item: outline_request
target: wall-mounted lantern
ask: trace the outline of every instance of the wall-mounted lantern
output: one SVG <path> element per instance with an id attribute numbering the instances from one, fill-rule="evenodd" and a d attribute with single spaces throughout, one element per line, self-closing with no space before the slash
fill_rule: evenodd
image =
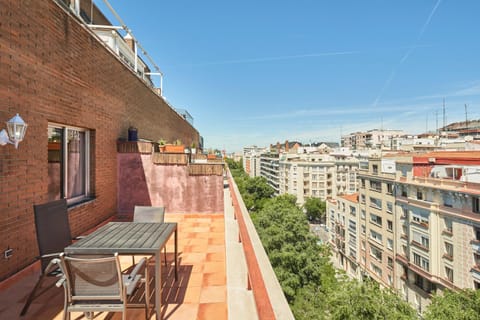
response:
<path id="1" fill-rule="evenodd" d="M 3 129 L 0 133 L 0 145 L 5 145 L 8 143 L 13 144 L 17 149 L 19 143 L 23 140 L 27 127 L 27 125 L 19 115 L 18 113 L 6 123 L 7 127 L 7 130 Z"/>

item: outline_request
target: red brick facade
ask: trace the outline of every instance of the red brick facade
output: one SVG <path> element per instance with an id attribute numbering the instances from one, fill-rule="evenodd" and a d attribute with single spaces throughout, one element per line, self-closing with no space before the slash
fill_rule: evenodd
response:
<path id="1" fill-rule="evenodd" d="M 91 155 L 91 187 L 95 200 L 69 209 L 69 216 L 73 235 L 77 235 L 97 224 L 117 212 L 117 163 L 116 140 L 127 136 L 127 129 L 130 125 L 137 127 L 139 138 L 156 140 L 162 138 L 169 140 L 180 139 L 187 144 L 199 140 L 199 133 L 171 108 L 141 80 L 117 58 L 82 24 L 53 1 L 0 0 L 0 130 L 5 127 L 4 123 L 18 112 L 28 125 L 25 139 L 16 151 L 11 144 L 0 148 L 0 254 L 9 247 L 14 249 L 13 256 L 0 264 L 0 281 L 33 262 L 37 249 L 32 205 L 46 201 L 47 189 L 47 127 L 49 122 L 91 129 L 93 133 Z"/>

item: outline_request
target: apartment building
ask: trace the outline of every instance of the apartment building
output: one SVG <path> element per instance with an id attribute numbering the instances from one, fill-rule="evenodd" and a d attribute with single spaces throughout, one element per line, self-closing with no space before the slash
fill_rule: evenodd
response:
<path id="1" fill-rule="evenodd" d="M 275 195 L 279 195 L 279 175 L 280 177 L 279 170 L 279 153 L 275 152 L 268 152 L 260 154 L 260 175 L 266 178 L 267 182 L 275 191 Z"/>
<path id="2" fill-rule="evenodd" d="M 396 285 L 406 300 L 410 302 L 421 312 L 429 304 L 432 293 L 446 288 L 455 290 L 463 288 L 480 289 L 480 151 L 471 152 L 436 152 L 414 157 L 411 161 L 397 164 L 398 176 L 396 190 L 396 223 L 397 227 L 396 244 Z"/>
<path id="3" fill-rule="evenodd" d="M 325 200 L 330 198 L 334 198 L 338 195 L 355 193 L 357 190 L 357 183 L 356 178 L 359 162 L 357 158 L 343 154 L 299 153 L 301 154 L 281 154 L 279 161 L 279 193 L 283 194 L 287 193 L 295 195 L 299 204 L 303 204 L 306 198 L 313 197 Z"/>
<path id="4" fill-rule="evenodd" d="M 249 146 L 243 148 L 243 167 L 245 171 L 249 176 L 253 178 L 254 177 L 260 176 L 260 157 L 261 153 L 265 152 L 265 148 L 261 148 L 256 146 Z"/>
<path id="5" fill-rule="evenodd" d="M 392 146 L 392 139 L 404 135 L 404 132 L 401 130 L 373 129 L 365 132 L 357 132 L 348 134 L 341 137 L 341 141 L 342 147 L 347 147 L 356 150 L 369 149 L 367 148 L 376 149 L 391 150 Z"/>
<path id="6" fill-rule="evenodd" d="M 340 196 L 335 199 L 330 199 L 326 201 L 327 206 L 326 213 L 327 226 L 330 230 L 329 235 L 329 239 L 333 253 L 333 262 L 335 267 L 344 271 L 350 276 L 361 280 L 362 274 L 359 263 L 360 261 L 360 250 L 359 246 L 360 240 L 360 219 L 359 210 L 358 193 L 353 194 Z"/>
<path id="7" fill-rule="evenodd" d="M 381 157 L 372 157 L 365 161 L 361 161 L 358 175 L 359 187 L 357 216 L 351 213 L 356 202 L 344 196 L 332 200 L 327 203 L 327 223 L 334 252 L 334 263 L 353 277 L 360 277 L 359 273 L 354 271 L 357 263 L 361 271 L 361 276 L 369 276 L 384 286 L 395 289 L 421 313 L 429 303 L 433 293 L 447 288 L 454 290 L 465 288 L 480 289 L 480 151 L 469 151 L 443 152 L 439 151 L 421 154 L 399 154 Z M 356 261 L 353 259 L 355 251 L 355 238 L 357 242 Z"/>
<path id="8" fill-rule="evenodd" d="M 280 176 L 279 183 L 279 188 L 280 194 L 291 194 L 297 196 L 297 203 L 301 205 L 304 203 L 306 198 L 313 197 L 319 198 L 325 200 L 336 196 L 335 184 L 335 174 L 336 168 L 334 159 L 328 155 L 314 154 L 283 154 L 280 156 L 279 167 Z"/>
<path id="9" fill-rule="evenodd" d="M 359 239 L 360 243 L 360 265 L 365 275 L 369 276 L 384 286 L 393 287 L 395 275 L 394 272 L 395 250 L 394 208 L 395 204 L 394 187 L 396 174 L 395 167 L 395 163 L 392 159 L 370 158 L 367 163 L 363 163 L 360 167 L 358 177 L 360 182 L 359 189 L 360 233 Z"/>

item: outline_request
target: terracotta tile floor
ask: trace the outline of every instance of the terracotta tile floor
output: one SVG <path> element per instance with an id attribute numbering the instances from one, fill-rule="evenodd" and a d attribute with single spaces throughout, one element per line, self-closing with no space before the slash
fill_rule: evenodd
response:
<path id="1" fill-rule="evenodd" d="M 172 320 L 199 319 L 197 320 L 209 319 L 222 320 L 228 317 L 225 256 L 225 231 L 224 218 L 223 214 L 167 214 L 165 220 L 169 222 L 178 222 L 179 278 L 177 282 L 174 281 L 173 266 L 170 262 L 163 276 L 163 302 L 162 312 L 165 319 Z M 37 272 L 22 277 L 11 286 L 0 291 L 0 319 L 40 319 L 44 320 L 55 319 L 62 319 L 63 311 L 63 289 L 52 288 L 33 302 L 26 316 L 19 318 L 19 313 L 27 296 L 39 276 Z M 144 313 L 142 309 L 128 309 L 128 319 L 144 319 Z M 121 313 L 100 313 L 95 316 L 94 320 L 107 319 L 121 319 Z M 168 261 L 172 262 L 174 245 L 172 238 L 167 245 Z M 122 265 L 128 266 L 131 262 L 131 257 L 122 257 Z M 76 320 L 85 319 L 81 313 L 74 313 L 71 319 Z M 154 315 L 150 319 L 156 319 Z"/>

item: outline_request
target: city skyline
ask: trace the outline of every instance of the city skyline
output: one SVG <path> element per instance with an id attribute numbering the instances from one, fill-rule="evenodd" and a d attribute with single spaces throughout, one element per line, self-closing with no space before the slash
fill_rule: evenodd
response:
<path id="1" fill-rule="evenodd" d="M 272 1 L 232 3 L 210 1 L 206 3 L 186 2 L 159 2 L 137 1 L 133 4 L 110 0 L 111 4 L 164 73 L 164 96 L 174 107 L 187 109 L 194 118 L 194 125 L 204 138 L 206 147 L 238 151 L 245 145 L 266 146 L 275 141 L 296 140 L 306 143 L 318 141 L 340 142 L 341 134 L 381 128 L 403 130 L 407 133 L 417 134 L 443 126 L 442 104 L 445 98 L 446 124 L 465 120 L 465 104 L 469 119 L 480 119 L 480 82 L 477 59 L 480 46 L 471 36 L 480 26 L 474 15 L 480 8 L 480 3 L 473 1 L 454 2 L 441 0 L 418 2 L 387 3 L 346 1 L 331 3 L 308 1 L 281 3 Z M 97 4 L 108 17 L 109 13 L 102 1 L 96 0 Z M 112 23 L 118 22 L 109 16 Z"/>

